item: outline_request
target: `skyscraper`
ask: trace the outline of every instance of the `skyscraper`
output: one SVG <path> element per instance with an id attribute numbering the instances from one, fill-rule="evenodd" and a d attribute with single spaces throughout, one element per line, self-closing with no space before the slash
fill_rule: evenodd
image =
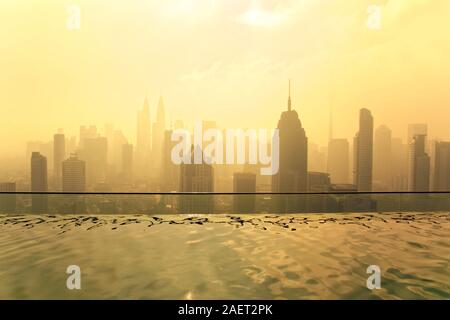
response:
<path id="1" fill-rule="evenodd" d="M 77 155 L 73 154 L 68 160 L 63 161 L 62 166 L 62 184 L 63 192 L 84 192 L 86 187 L 86 166 L 84 161 L 78 159 Z"/>
<path id="2" fill-rule="evenodd" d="M 133 180 L 133 145 L 128 143 L 122 145 L 122 158 L 121 162 L 122 166 L 122 174 L 123 182 L 127 183 L 131 183 Z"/>
<path id="3" fill-rule="evenodd" d="M 179 165 L 174 164 L 171 157 L 171 153 L 173 148 L 178 142 L 171 140 L 172 130 L 166 130 L 165 133 L 163 157 L 163 167 L 162 190 L 166 192 L 171 192 L 179 190 L 179 180 L 180 170 Z"/>
<path id="4" fill-rule="evenodd" d="M 279 135 L 279 170 L 277 174 L 272 177 L 272 192 L 307 192 L 307 178 L 308 140 L 297 113 L 295 110 L 292 110 L 290 91 L 290 84 L 289 86 L 289 93 L 287 107 L 287 111 L 282 112 L 281 117 L 278 123 Z M 300 201 L 301 197 L 278 197 L 279 200 L 275 209 L 283 211 L 297 211 L 300 207 L 304 207 L 305 204 Z"/>
<path id="5" fill-rule="evenodd" d="M 53 166 L 53 171 L 54 185 L 56 189 L 56 190 L 60 190 L 61 186 L 62 163 L 65 157 L 65 150 L 66 152 L 65 143 L 65 138 L 64 134 L 60 133 L 58 133 L 54 135 L 53 144 L 53 159 L 54 157 Z"/>
<path id="6" fill-rule="evenodd" d="M 347 139 L 332 139 L 329 141 L 328 152 L 328 172 L 330 175 L 331 183 L 336 184 L 347 184 L 349 179 L 349 144 Z"/>
<path id="7" fill-rule="evenodd" d="M 148 176 L 148 167 L 150 158 L 151 146 L 151 130 L 150 113 L 150 109 L 148 99 L 146 96 L 142 110 L 139 110 L 137 116 L 137 130 L 136 153 L 136 166 L 140 175 Z"/>
<path id="8" fill-rule="evenodd" d="M 92 125 L 90 126 L 80 126 L 79 149 L 80 147 L 80 149 L 84 148 L 84 140 L 90 138 L 90 139 L 97 138 L 98 136 L 97 130 L 96 126 Z"/>
<path id="9" fill-rule="evenodd" d="M 88 138 L 84 139 L 84 146 L 82 150 L 80 150 L 80 159 L 86 161 L 86 182 L 87 186 L 94 186 L 100 183 L 104 183 L 106 179 L 107 167 L 107 141 L 105 137 L 98 137 L 96 138 Z"/>
<path id="10" fill-rule="evenodd" d="M 421 123 L 417 123 L 413 124 L 410 124 L 408 125 L 407 142 L 408 145 L 413 142 L 414 137 L 417 135 L 423 135 L 427 136 L 428 134 L 428 128 L 427 124 Z"/>
<path id="11" fill-rule="evenodd" d="M 47 169 L 47 159 L 38 152 L 33 152 L 31 158 L 31 192 L 48 192 Z M 32 194 L 32 212 L 37 213 L 42 213 L 47 211 L 47 195 L 39 194 Z"/>
<path id="12" fill-rule="evenodd" d="M 368 192 L 372 191 L 372 177 L 373 155 L 373 118 L 370 111 L 364 108 L 360 110 L 359 125 L 359 130 L 354 139 L 354 182 L 357 187 L 357 190 L 361 192 Z"/>
<path id="13" fill-rule="evenodd" d="M 374 145 L 374 155 L 373 174 L 374 184 L 373 189 L 376 191 L 389 191 L 392 184 L 391 163 L 392 165 L 392 140 L 391 131 L 386 125 L 382 125 L 377 128 L 375 132 Z"/>
<path id="14" fill-rule="evenodd" d="M 252 173 L 242 173 L 234 173 L 233 178 L 233 193 L 256 193 L 256 174 Z M 255 204 L 256 198 L 254 194 L 244 194 L 242 195 L 233 195 L 233 202 L 234 212 L 239 213 L 255 213 Z"/>
<path id="15" fill-rule="evenodd" d="M 391 190 L 396 191 L 407 191 L 408 189 L 407 179 L 408 175 L 408 146 L 403 142 L 401 138 L 392 138 L 391 143 Z"/>
<path id="16" fill-rule="evenodd" d="M 435 157 L 434 164 L 435 162 L 434 171 L 434 191 L 450 191 L 450 142 L 435 142 Z"/>
<path id="17" fill-rule="evenodd" d="M 163 147 L 165 135 L 165 114 L 163 98 L 160 96 L 157 108 L 156 117 L 156 121 L 153 125 L 152 146 L 152 161 L 153 172 L 160 172 L 162 168 L 163 154 Z M 159 175 L 156 178 L 158 179 L 162 177 Z"/>
<path id="18" fill-rule="evenodd" d="M 410 147 L 410 169 L 408 181 L 409 191 L 429 191 L 430 175 L 430 158 L 425 151 L 426 139 L 426 135 L 419 134 L 413 137 Z"/>
<path id="19" fill-rule="evenodd" d="M 182 163 L 180 166 L 180 192 L 214 192 L 214 170 L 212 166 L 204 162 L 200 164 L 194 164 L 194 147 L 192 147 L 191 155 L 192 159 L 191 164 Z M 212 195 L 183 195 L 179 197 L 180 203 L 179 208 L 181 213 L 212 213 L 214 204 Z"/>

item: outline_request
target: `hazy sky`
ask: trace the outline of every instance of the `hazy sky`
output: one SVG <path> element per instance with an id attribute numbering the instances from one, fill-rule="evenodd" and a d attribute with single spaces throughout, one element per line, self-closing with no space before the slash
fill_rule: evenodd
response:
<path id="1" fill-rule="evenodd" d="M 189 124 L 198 119 L 216 120 L 221 127 L 276 127 L 280 112 L 286 108 L 288 78 L 292 78 L 292 100 L 310 139 L 324 145 L 328 138 L 329 106 L 333 104 L 335 137 L 352 138 L 357 130 L 358 109 L 368 107 L 374 115 L 376 125 L 385 124 L 393 129 L 394 136 L 406 137 L 407 123 L 428 122 L 430 135 L 450 140 L 450 0 L 259 0 L 132 0 L 1 0 L 0 8 L 0 155 L 24 152 L 26 140 L 49 140 L 59 127 L 69 135 L 76 135 L 80 124 L 95 124 L 102 128 L 106 122 L 115 123 L 134 143 L 136 114 L 147 94 L 152 105 L 152 118 L 160 93 L 164 96 L 169 120 L 181 119 Z M 81 30 L 67 29 L 69 4 L 78 4 L 81 10 Z M 381 9 L 381 30 L 367 28 L 368 6 L 378 4 Z"/>

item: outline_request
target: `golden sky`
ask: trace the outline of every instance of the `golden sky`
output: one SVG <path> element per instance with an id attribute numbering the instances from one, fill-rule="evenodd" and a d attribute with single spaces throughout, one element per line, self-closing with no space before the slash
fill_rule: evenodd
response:
<path id="1" fill-rule="evenodd" d="M 275 127 L 282 110 L 286 107 L 288 78 L 292 79 L 292 100 L 310 140 L 325 144 L 328 136 L 329 106 L 333 104 L 335 137 L 352 138 L 357 130 L 358 109 L 366 106 L 373 112 L 376 127 L 384 123 L 392 129 L 394 136 L 406 137 L 407 123 L 428 122 L 431 137 L 450 139 L 450 0 L 444 0 L 209 0 L 1 0 L 0 8 L 0 154 L 23 152 L 27 140 L 50 140 L 53 133 L 62 127 L 68 136 L 77 135 L 79 124 L 95 124 L 102 128 L 106 122 L 115 123 L 134 143 L 136 114 L 147 94 L 152 105 L 152 118 L 161 92 L 165 98 L 168 120 L 182 119 L 188 125 L 199 119 L 216 120 L 221 127 Z M 67 28 L 68 8 L 73 3 L 81 9 L 81 29 L 72 31 Z M 381 8 L 380 30 L 367 28 L 368 7 L 374 4 Z"/>

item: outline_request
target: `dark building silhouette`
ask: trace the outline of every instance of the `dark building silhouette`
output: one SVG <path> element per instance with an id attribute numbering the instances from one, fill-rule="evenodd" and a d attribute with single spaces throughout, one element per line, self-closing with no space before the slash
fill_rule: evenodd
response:
<path id="1" fill-rule="evenodd" d="M 450 142 L 435 142 L 435 159 L 434 164 L 435 162 L 434 173 L 434 191 L 450 191 Z"/>
<path id="2" fill-rule="evenodd" d="M 279 172 L 273 176 L 272 183 L 272 191 L 278 193 L 307 192 L 307 178 L 308 140 L 296 111 L 292 109 L 290 93 L 290 85 L 289 87 L 288 110 L 281 113 L 281 117 L 278 123 L 279 135 Z M 284 212 L 294 212 L 304 209 L 306 204 L 303 197 L 290 195 L 292 196 L 277 196 L 274 210 Z"/>
<path id="3" fill-rule="evenodd" d="M 374 179 L 373 187 L 374 191 L 386 191 L 390 190 L 392 183 L 392 175 L 391 171 L 392 159 L 392 138 L 391 131 L 386 125 L 381 125 L 375 130 L 374 146 L 373 150 L 374 154 L 373 171 L 373 181 Z"/>
<path id="4" fill-rule="evenodd" d="M 330 139 L 328 147 L 328 159 L 327 164 L 328 168 L 328 172 L 330 175 L 331 182 L 334 184 L 344 184 L 348 183 L 349 177 L 349 144 L 347 139 Z"/>
<path id="5" fill-rule="evenodd" d="M 174 164 L 171 158 L 171 154 L 173 147 L 178 143 L 171 140 L 172 130 L 166 130 L 165 133 L 163 152 L 163 171 L 162 186 L 162 190 L 166 192 L 174 192 L 179 190 L 180 184 L 179 180 L 180 170 L 179 165 Z"/>
<path id="6" fill-rule="evenodd" d="M 86 161 L 86 182 L 87 186 L 95 186 L 98 184 L 105 183 L 106 179 L 107 171 L 107 141 L 105 137 L 99 137 L 95 138 L 84 138 L 84 146 L 80 153 L 80 159 Z"/>
<path id="7" fill-rule="evenodd" d="M 233 178 L 233 193 L 256 193 L 256 174 L 252 173 L 246 173 L 242 172 L 240 173 L 234 173 Z M 255 213 L 255 204 L 256 198 L 254 194 L 244 194 L 242 195 L 235 195 L 233 198 L 233 206 L 234 212 L 239 213 Z"/>
<path id="8" fill-rule="evenodd" d="M 126 183 L 131 183 L 133 180 L 133 145 L 128 143 L 122 145 L 121 160 L 122 169 L 121 172 L 122 181 Z"/>
<path id="9" fill-rule="evenodd" d="M 57 190 L 61 190 L 61 183 L 62 163 L 65 158 L 66 147 L 65 146 L 65 135 L 61 133 L 54 134 L 53 145 L 53 170 L 54 186 Z"/>
<path id="10" fill-rule="evenodd" d="M 14 213 L 16 210 L 16 195 L 14 194 L 1 194 L 3 192 L 15 192 L 16 190 L 16 184 L 13 182 L 4 182 L 0 184 L 0 213 Z"/>
<path id="11" fill-rule="evenodd" d="M 357 187 L 357 190 L 361 192 L 368 192 L 372 191 L 372 179 L 373 157 L 373 118 L 370 111 L 364 108 L 360 110 L 359 125 L 359 130 L 354 139 L 354 182 Z"/>
<path id="12" fill-rule="evenodd" d="M 430 191 L 430 158 L 425 151 L 426 145 L 426 135 L 415 135 L 410 146 L 410 170 L 408 182 L 409 186 L 409 191 Z"/>
<path id="13" fill-rule="evenodd" d="M 47 158 L 43 156 L 38 152 L 33 152 L 31 159 L 31 192 L 48 192 L 47 163 Z M 47 195 L 41 194 L 32 194 L 32 213 L 45 213 L 48 208 L 48 202 Z"/>
<path id="14" fill-rule="evenodd" d="M 191 164 L 182 163 L 180 166 L 180 192 L 190 192 L 195 193 L 210 192 L 214 192 L 214 172 L 213 167 L 204 161 L 200 164 L 194 164 L 194 148 L 192 148 L 191 159 Z M 180 213 L 212 213 L 214 208 L 213 196 L 209 195 L 181 195 L 179 199 L 179 207 Z M 202 152 L 201 150 L 196 152 Z"/>
<path id="15" fill-rule="evenodd" d="M 71 157 L 62 163 L 62 182 L 63 192 L 84 192 L 86 188 L 86 166 L 84 161 L 78 159 L 77 155 L 71 155 Z"/>
<path id="16" fill-rule="evenodd" d="M 163 157 L 165 133 L 165 112 L 163 98 L 160 96 L 159 100 L 156 113 L 156 120 L 153 125 L 152 132 L 152 156 L 151 158 L 152 174 L 158 183 L 162 177 L 161 173 L 163 165 Z"/>

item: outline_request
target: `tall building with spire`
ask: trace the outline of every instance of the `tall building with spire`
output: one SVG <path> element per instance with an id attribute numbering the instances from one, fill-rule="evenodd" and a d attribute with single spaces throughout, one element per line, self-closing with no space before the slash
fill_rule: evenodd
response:
<path id="1" fill-rule="evenodd" d="M 137 130 L 136 153 L 136 161 L 137 171 L 139 175 L 144 176 L 148 175 L 147 169 L 149 164 L 151 149 L 151 132 L 150 109 L 148 99 L 146 96 L 142 110 L 138 110 L 137 119 Z"/>
<path id="2" fill-rule="evenodd" d="M 160 172 L 162 168 L 163 154 L 165 135 L 166 126 L 164 101 L 162 97 L 160 97 L 159 100 L 156 113 L 156 121 L 153 125 L 152 148 L 152 162 L 153 172 Z M 159 176 L 155 178 L 159 178 Z"/>
<path id="3" fill-rule="evenodd" d="M 290 192 L 307 192 L 307 163 L 308 153 L 307 149 L 308 141 L 304 128 L 303 128 L 297 112 L 292 109 L 292 104 L 290 92 L 290 80 L 289 82 L 289 93 L 287 105 L 287 111 L 282 112 L 278 125 L 279 135 L 279 170 L 277 174 L 272 177 L 272 191 L 277 193 Z M 278 196 L 277 206 L 274 210 L 279 210 L 283 212 L 294 212 L 305 207 L 301 197 L 295 196 Z"/>
<path id="4" fill-rule="evenodd" d="M 373 119 L 370 110 L 364 108 L 360 110 L 359 125 L 359 130 L 354 139 L 354 182 L 357 187 L 357 190 L 361 192 L 368 192 L 372 191 L 372 179 L 373 157 Z"/>

